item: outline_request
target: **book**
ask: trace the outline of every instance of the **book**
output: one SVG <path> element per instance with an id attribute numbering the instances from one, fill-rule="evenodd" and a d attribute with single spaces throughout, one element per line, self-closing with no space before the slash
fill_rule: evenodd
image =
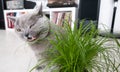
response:
<path id="1" fill-rule="evenodd" d="M 6 14 L 6 15 L 7 23 L 7 27 L 13 29 L 14 27 L 14 23 L 11 19 L 10 20 L 7 16 L 15 17 L 18 17 L 28 12 L 10 12 Z"/>
<path id="2" fill-rule="evenodd" d="M 52 15 L 52 22 L 55 23 L 57 22 L 58 12 L 54 12 Z"/>
<path id="3" fill-rule="evenodd" d="M 11 19 L 7 18 L 7 24 L 8 28 L 14 28 L 14 23 Z M 7 16 L 16 16 L 16 12 L 9 12 L 11 13 L 7 13 Z"/>
<path id="4" fill-rule="evenodd" d="M 67 12 L 62 11 L 64 12 L 61 11 L 59 12 L 53 12 L 52 16 L 52 20 L 56 25 L 64 27 L 65 20 L 67 22 L 69 22 L 67 23 L 71 26 L 72 21 L 72 17 L 71 12 L 67 11 Z"/>

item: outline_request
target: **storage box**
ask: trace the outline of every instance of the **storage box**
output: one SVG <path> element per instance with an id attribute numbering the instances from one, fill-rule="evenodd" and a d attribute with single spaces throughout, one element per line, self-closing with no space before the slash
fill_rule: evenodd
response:
<path id="1" fill-rule="evenodd" d="M 6 1 L 7 7 L 7 9 L 23 9 L 24 7 L 24 1 L 22 0 L 16 0 L 12 1 L 13 0 L 9 1 Z"/>

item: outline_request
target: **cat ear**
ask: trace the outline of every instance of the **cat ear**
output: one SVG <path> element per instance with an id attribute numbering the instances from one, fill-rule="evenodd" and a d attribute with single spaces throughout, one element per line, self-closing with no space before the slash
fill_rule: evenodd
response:
<path id="1" fill-rule="evenodd" d="M 6 17 L 14 22 L 16 21 L 16 17 L 8 16 Z"/>
<path id="2" fill-rule="evenodd" d="M 42 2 L 41 4 L 37 9 L 37 15 L 39 15 L 43 16 L 42 6 Z"/>

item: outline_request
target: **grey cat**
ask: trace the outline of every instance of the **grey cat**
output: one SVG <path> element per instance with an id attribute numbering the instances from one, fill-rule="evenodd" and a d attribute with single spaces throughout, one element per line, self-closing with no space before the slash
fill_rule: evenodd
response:
<path id="1" fill-rule="evenodd" d="M 44 56 L 43 53 L 46 49 L 51 47 L 51 45 L 48 40 L 49 39 L 54 39 L 54 35 L 52 31 L 57 31 L 61 28 L 56 25 L 50 22 L 48 18 L 43 14 L 42 10 L 42 6 L 40 6 L 39 10 L 38 8 L 36 12 L 32 13 L 25 14 L 19 17 L 13 18 L 15 17 L 10 17 L 11 20 L 14 21 L 15 26 L 15 30 L 18 35 L 23 39 L 28 42 L 32 49 L 33 49 L 38 60 L 42 58 Z M 41 65 L 40 68 L 42 68 Z"/>

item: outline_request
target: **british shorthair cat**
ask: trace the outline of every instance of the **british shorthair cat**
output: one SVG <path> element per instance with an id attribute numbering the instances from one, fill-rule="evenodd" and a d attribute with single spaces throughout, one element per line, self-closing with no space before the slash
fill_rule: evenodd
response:
<path id="1" fill-rule="evenodd" d="M 44 57 L 43 53 L 46 49 L 51 47 L 51 44 L 50 44 L 48 39 L 54 39 L 54 33 L 53 35 L 52 31 L 58 31 L 60 27 L 59 27 L 51 22 L 50 21 L 44 14 L 42 11 L 42 6 L 40 6 L 38 10 L 37 8 L 37 11 L 33 13 L 28 13 L 23 15 L 19 17 L 7 17 L 9 18 L 14 22 L 15 26 L 15 30 L 16 32 L 21 38 L 27 42 L 28 42 L 35 54 L 37 59 L 39 60 L 42 59 L 43 55 Z"/>

